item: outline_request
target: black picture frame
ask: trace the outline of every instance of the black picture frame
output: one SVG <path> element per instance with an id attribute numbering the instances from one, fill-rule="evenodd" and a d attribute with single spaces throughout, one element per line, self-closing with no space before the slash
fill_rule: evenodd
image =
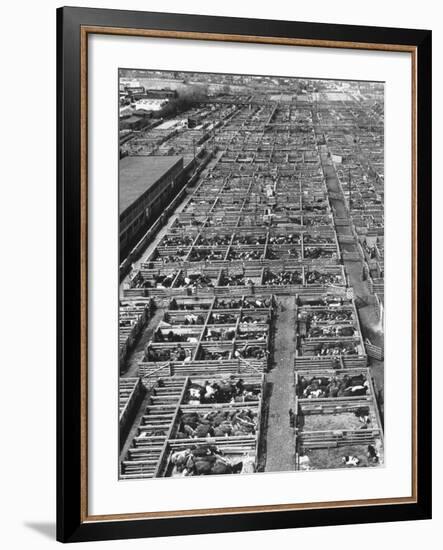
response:
<path id="1" fill-rule="evenodd" d="M 66 7 L 57 9 L 57 296 L 57 540 L 68 542 L 210 533 L 425 519 L 431 518 L 431 235 L 431 30 L 422 30 L 235 18 L 83 8 Z M 81 490 L 82 466 L 85 450 L 82 446 L 82 409 L 86 382 L 80 368 L 86 343 L 82 314 L 82 275 L 86 269 L 82 245 L 82 210 L 85 206 L 81 188 L 82 123 L 81 114 L 81 27 L 105 27 L 119 29 L 146 29 L 165 31 L 295 39 L 302 41 L 321 41 L 332 46 L 335 42 L 367 45 L 408 46 L 416 51 L 416 244 L 415 345 L 418 368 L 416 372 L 416 502 L 306 509 L 194 515 L 183 517 L 166 517 L 146 519 L 115 519 L 97 518 L 90 522 L 82 511 L 84 495 Z"/>

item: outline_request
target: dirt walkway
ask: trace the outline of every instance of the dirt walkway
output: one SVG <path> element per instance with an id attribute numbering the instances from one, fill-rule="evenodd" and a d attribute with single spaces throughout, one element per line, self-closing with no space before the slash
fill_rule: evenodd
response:
<path id="1" fill-rule="evenodd" d="M 159 308 L 155 312 L 153 316 L 149 321 L 142 334 L 139 338 L 135 347 L 131 352 L 127 360 L 127 370 L 121 376 L 125 378 L 138 376 L 138 363 L 143 360 L 144 354 L 144 350 L 147 344 L 153 337 L 154 332 L 164 315 L 164 309 Z"/>
<path id="2" fill-rule="evenodd" d="M 269 399 L 268 420 L 266 432 L 266 462 L 265 471 L 289 471 L 295 469 L 295 439 L 293 431 L 289 425 L 289 416 L 288 412 L 290 408 L 294 409 L 295 394 L 294 379 L 295 331 L 295 295 L 279 299 L 279 308 L 275 324 L 274 359 L 274 367 L 267 377 L 269 392 Z"/>

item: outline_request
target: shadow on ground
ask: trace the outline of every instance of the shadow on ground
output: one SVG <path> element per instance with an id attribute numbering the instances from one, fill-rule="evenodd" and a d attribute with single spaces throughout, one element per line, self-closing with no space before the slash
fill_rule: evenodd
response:
<path id="1" fill-rule="evenodd" d="M 265 471 L 267 453 L 267 449 L 266 440 L 269 411 L 269 403 L 273 390 L 273 384 L 269 382 L 265 384 L 262 400 L 263 404 L 261 422 L 261 432 L 262 436 L 260 439 L 258 451 L 258 457 L 257 471 L 261 472 Z"/>
<path id="2" fill-rule="evenodd" d="M 45 537 L 50 539 L 55 540 L 56 536 L 56 526 L 55 522 L 33 522 L 29 521 L 24 523 L 24 526 L 39 533 Z"/>

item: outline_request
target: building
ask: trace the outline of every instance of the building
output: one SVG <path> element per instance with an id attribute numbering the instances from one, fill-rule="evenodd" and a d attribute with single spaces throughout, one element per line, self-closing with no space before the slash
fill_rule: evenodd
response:
<path id="1" fill-rule="evenodd" d="M 142 86 L 126 86 L 125 89 L 126 93 L 133 98 L 140 97 L 144 97 L 145 95 L 145 88 Z"/>
<path id="2" fill-rule="evenodd" d="M 166 89 L 146 89 L 145 91 L 145 95 L 147 98 L 154 99 L 173 99 L 177 97 L 177 93 L 176 90 Z"/>
<path id="3" fill-rule="evenodd" d="M 132 115 L 126 118 L 125 118 L 120 121 L 120 130 L 128 130 L 135 131 L 140 130 L 148 124 L 149 118 L 145 116 L 140 116 Z"/>
<path id="4" fill-rule="evenodd" d="M 183 168 L 183 158 L 176 156 L 129 156 L 120 160 L 119 171 L 119 206 L 120 228 L 120 253 L 123 258 L 140 236 L 158 217 L 167 203 L 171 200 L 176 181 Z"/>

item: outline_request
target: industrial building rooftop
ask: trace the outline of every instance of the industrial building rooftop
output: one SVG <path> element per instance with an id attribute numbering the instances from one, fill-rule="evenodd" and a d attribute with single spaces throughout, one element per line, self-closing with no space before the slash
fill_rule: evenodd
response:
<path id="1" fill-rule="evenodd" d="M 119 167 L 119 216 L 161 178 L 165 174 L 180 161 L 182 157 L 178 156 L 128 156 L 120 160 Z"/>

